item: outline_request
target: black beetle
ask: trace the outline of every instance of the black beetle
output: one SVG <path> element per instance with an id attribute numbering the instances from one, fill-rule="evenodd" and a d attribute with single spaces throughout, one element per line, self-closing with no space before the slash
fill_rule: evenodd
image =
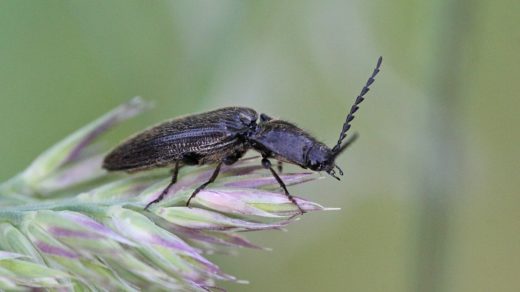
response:
<path id="1" fill-rule="evenodd" d="M 185 165 L 201 165 L 215 163 L 216 167 L 209 180 L 197 188 L 186 202 L 187 207 L 196 194 L 217 178 L 222 164 L 231 165 L 241 158 L 251 148 L 262 154 L 262 165 L 271 172 L 289 199 L 303 211 L 289 193 L 284 183 L 273 168 L 269 158 L 280 161 L 279 167 L 281 171 L 281 162 L 291 163 L 315 171 L 324 171 L 339 180 L 335 173 L 336 168 L 341 176 L 343 171 L 335 164 L 335 159 L 357 138 L 355 134 L 343 144 L 344 139 L 360 103 L 364 100 L 363 96 L 367 93 L 380 69 L 383 57 L 380 57 L 372 74 L 356 99 L 347 116 L 337 144 L 331 149 L 298 127 L 286 121 L 271 118 L 262 113 L 258 122 L 258 113 L 253 109 L 241 107 L 227 107 L 208 112 L 186 116 L 167 121 L 146 130 L 130 138 L 118 146 L 105 157 L 103 167 L 110 171 L 121 171 L 134 172 L 153 168 L 173 166 L 171 182 L 156 199 L 147 204 L 146 209 L 151 205 L 162 200 L 172 185 L 176 182 L 179 168 Z"/>

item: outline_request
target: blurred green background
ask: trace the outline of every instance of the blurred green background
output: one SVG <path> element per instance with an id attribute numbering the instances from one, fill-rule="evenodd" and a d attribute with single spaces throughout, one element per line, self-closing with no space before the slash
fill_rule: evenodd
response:
<path id="1" fill-rule="evenodd" d="M 247 106 L 295 122 L 332 146 L 336 140 L 347 110 L 381 54 L 385 58 L 382 71 L 352 127 L 361 134 L 361 139 L 338 160 L 346 173 L 341 183 L 329 178 L 291 190 L 328 206 L 342 207 L 342 211 L 307 215 L 287 232 L 266 232 L 249 236 L 256 242 L 275 249 L 271 252 L 243 250 L 238 257 L 220 256 L 212 257 L 229 273 L 251 281 L 251 285 L 223 284 L 232 291 L 520 291 L 520 135 L 519 126 L 520 58 L 519 1 L 450 0 L 430 1 L 333 1 L 0 1 L 0 130 L 1 180 L 7 179 L 23 169 L 39 153 L 69 133 L 137 94 L 156 103 L 156 109 L 120 129 L 113 141 L 169 117 L 231 105 Z"/>

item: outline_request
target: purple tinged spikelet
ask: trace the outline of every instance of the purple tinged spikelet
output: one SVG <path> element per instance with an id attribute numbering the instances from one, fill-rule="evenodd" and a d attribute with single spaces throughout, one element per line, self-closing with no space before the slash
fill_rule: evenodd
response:
<path id="1" fill-rule="evenodd" d="M 79 258 L 79 255 L 69 249 L 63 247 L 51 245 L 45 242 L 41 241 L 37 241 L 35 244 L 42 252 L 47 254 L 52 255 L 70 258 Z"/>
<path id="2" fill-rule="evenodd" d="M 118 108 L 78 131 L 44 153 L 33 162 L 21 176 L 14 188 L 12 184 L 2 189 L 7 196 L 10 192 L 32 196 L 39 194 L 51 201 L 13 207 L 5 206 L 0 212 L 0 216 L 10 227 L 10 238 L 0 238 L 0 260 L 16 260 L 36 263 L 50 269 L 62 269 L 62 274 L 47 277 L 52 284 L 34 284 L 31 288 L 55 287 L 64 274 L 71 277 L 78 289 L 92 290 L 108 288 L 115 290 L 218 291 L 218 281 L 245 282 L 223 272 L 217 265 L 206 258 L 204 254 L 219 253 L 233 253 L 239 248 L 267 249 L 258 246 L 246 239 L 243 232 L 284 229 L 301 211 L 282 193 L 276 180 L 261 166 L 259 157 L 244 158 L 231 166 L 222 166 L 219 178 L 211 185 L 197 194 L 190 208 L 185 207 L 186 200 L 193 191 L 210 177 L 213 171 L 211 167 L 187 168 L 180 173 L 177 183 L 171 187 L 164 200 L 145 211 L 144 206 L 158 195 L 170 181 L 169 175 L 162 173 L 126 176 L 109 174 L 100 170 L 100 159 L 104 154 L 91 145 L 107 129 L 143 110 L 148 104 L 136 99 Z M 289 186 L 308 182 L 320 178 L 314 172 L 281 173 L 280 178 Z M 305 212 L 331 210 L 303 198 L 293 197 Z M 24 279 L 32 277 L 35 271 L 27 271 L 26 277 L 13 282 L 13 286 L 28 287 Z"/>

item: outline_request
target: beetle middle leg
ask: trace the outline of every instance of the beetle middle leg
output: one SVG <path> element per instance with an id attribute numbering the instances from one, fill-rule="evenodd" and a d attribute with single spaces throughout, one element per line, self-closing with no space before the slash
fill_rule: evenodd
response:
<path id="1" fill-rule="evenodd" d="M 285 184 L 275 171 L 272 166 L 270 161 L 265 157 L 262 160 L 262 166 L 267 169 L 269 169 L 272 174 L 279 184 L 283 190 L 285 194 L 292 203 L 297 206 L 302 215 L 305 212 L 298 204 L 292 195 L 289 193 Z"/>
<path id="2" fill-rule="evenodd" d="M 262 122 L 266 122 L 272 120 L 272 117 L 269 116 L 263 113 L 261 114 L 260 115 L 260 121 Z"/>
<path id="3" fill-rule="evenodd" d="M 279 173 L 282 173 L 283 169 L 283 162 L 279 160 L 277 162 L 277 169 Z"/>
<path id="4" fill-rule="evenodd" d="M 220 171 L 220 170 L 222 163 L 223 162 L 220 162 L 215 169 L 209 180 L 200 186 L 196 189 L 195 190 L 188 199 L 186 203 L 186 206 L 189 207 L 190 203 L 190 202 L 196 195 L 199 192 L 206 187 L 206 186 L 215 181 Z"/>
<path id="5" fill-rule="evenodd" d="M 147 210 L 151 205 L 159 202 L 163 200 L 165 196 L 168 192 L 171 187 L 176 183 L 178 175 L 179 169 L 179 164 L 178 160 L 175 164 L 174 168 L 172 171 L 172 179 L 170 183 L 168 185 L 161 193 L 157 198 L 147 204 L 144 210 Z"/>

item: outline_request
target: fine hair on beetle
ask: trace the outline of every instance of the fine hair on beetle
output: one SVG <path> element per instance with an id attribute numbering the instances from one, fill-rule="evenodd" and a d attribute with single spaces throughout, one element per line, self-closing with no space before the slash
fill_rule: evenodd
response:
<path id="1" fill-rule="evenodd" d="M 300 212 L 305 213 L 289 193 L 285 184 L 272 166 L 270 159 L 278 160 L 278 170 L 281 171 L 281 163 L 289 163 L 314 171 L 324 171 L 338 180 L 344 172 L 335 163 L 336 158 L 356 140 L 357 133 L 346 138 L 355 114 L 379 71 L 382 63 L 382 57 L 379 57 L 375 68 L 352 105 L 341 130 L 337 143 L 331 148 L 288 121 L 272 118 L 265 114 L 258 114 L 255 110 L 244 107 L 228 107 L 169 120 L 145 130 L 124 141 L 104 157 L 103 168 L 109 171 L 137 172 L 162 167 L 172 167 L 172 180 L 156 199 L 147 204 L 145 209 L 162 200 L 177 180 L 179 169 L 187 165 L 196 165 L 215 164 L 216 166 L 210 178 L 194 190 L 186 202 L 187 207 L 197 193 L 216 180 L 220 171 L 222 164 L 231 165 L 239 160 L 250 148 L 260 153 L 262 166 L 270 171 L 289 200 L 299 208 Z"/>

